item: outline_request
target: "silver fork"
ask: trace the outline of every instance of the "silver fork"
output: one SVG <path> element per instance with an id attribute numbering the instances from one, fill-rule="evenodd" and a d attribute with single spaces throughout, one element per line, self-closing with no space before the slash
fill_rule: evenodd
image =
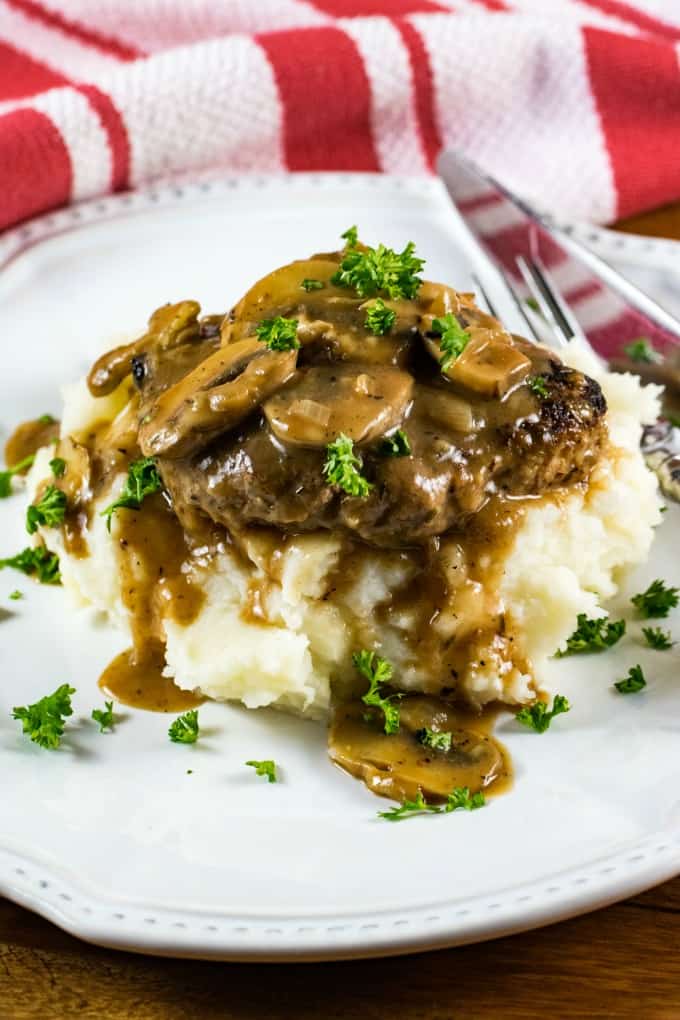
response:
<path id="1" fill-rule="evenodd" d="M 548 271 L 539 261 L 529 260 L 520 255 L 516 260 L 517 265 L 529 293 L 529 298 L 521 294 L 509 275 L 501 274 L 504 287 L 523 321 L 523 333 L 528 339 L 560 351 L 571 341 L 577 339 L 590 346 L 585 335 L 576 321 L 569 307 L 557 289 Z M 503 322 L 504 317 L 479 275 L 473 272 L 472 277 L 481 302 L 489 313 Z"/>
<path id="2" fill-rule="evenodd" d="M 606 319 L 616 323 L 623 314 L 628 314 L 628 332 L 621 333 L 621 342 L 642 335 L 648 336 L 660 352 L 677 350 L 680 340 L 680 322 L 616 270 L 555 225 L 539 215 L 524 202 L 457 152 L 448 150 L 438 160 L 439 174 L 452 200 L 461 226 L 477 256 L 477 280 L 482 280 L 485 296 L 497 310 L 501 321 L 517 322 L 519 311 L 522 326 L 532 337 L 557 348 L 576 338 L 587 343 L 589 333 L 593 328 L 584 320 L 585 329 L 580 327 L 576 316 L 563 299 L 553 276 L 546 268 L 544 254 L 551 253 L 551 265 L 557 252 L 561 274 L 567 269 L 580 285 L 591 285 L 598 293 L 598 301 L 607 307 Z M 480 231 L 477 213 L 479 209 L 491 210 L 499 224 L 508 223 L 516 233 L 513 272 L 509 273 L 507 252 L 502 260 L 495 246 L 495 235 Z M 533 301 L 541 316 L 532 315 L 526 303 L 527 294 Z M 523 284 L 528 293 L 519 294 Z M 605 353 L 610 357 L 614 351 L 607 349 Z"/>

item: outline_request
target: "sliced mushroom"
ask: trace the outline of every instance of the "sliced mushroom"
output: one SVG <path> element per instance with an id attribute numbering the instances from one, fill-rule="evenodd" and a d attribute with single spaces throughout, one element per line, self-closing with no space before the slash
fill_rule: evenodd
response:
<path id="1" fill-rule="evenodd" d="M 132 343 L 115 348 L 100 357 L 95 363 L 90 371 L 87 381 L 91 394 L 96 397 L 108 395 L 113 392 L 131 370 L 133 357 L 153 346 L 167 349 L 199 335 L 200 328 L 197 319 L 200 312 L 200 305 L 195 301 L 183 301 L 176 304 L 168 304 L 160 307 L 150 316 L 147 333 Z"/>
<path id="2" fill-rule="evenodd" d="M 531 370 L 531 361 L 518 350 L 511 336 L 500 328 L 491 329 L 470 324 L 467 329 L 471 338 L 460 355 L 452 361 L 443 372 L 451 381 L 485 398 L 502 398 L 512 389 L 523 381 Z M 437 362 L 441 364 L 442 354 L 439 337 L 430 334 L 424 337 L 426 349 Z"/>
<path id="3" fill-rule="evenodd" d="M 225 319 L 222 328 L 222 339 L 225 344 L 237 341 L 253 334 L 256 325 L 264 319 L 279 315 L 290 318 L 301 306 L 309 304 L 325 305 L 329 295 L 329 289 L 341 295 L 329 282 L 331 277 L 338 269 L 337 263 L 323 258 L 299 260 L 279 268 L 256 282 L 247 292 Z M 323 290 L 307 291 L 301 286 L 305 279 L 320 280 L 324 285 Z M 323 295 L 321 302 L 317 299 L 319 294 Z"/>
<path id="4" fill-rule="evenodd" d="M 469 716 L 463 718 L 449 705 L 439 699 L 425 696 L 409 696 L 400 701 L 400 730 L 395 734 L 385 735 L 382 715 L 379 711 L 369 712 L 360 700 L 337 707 L 329 733 L 329 755 L 336 764 L 362 781 L 374 793 L 401 801 L 414 799 L 419 789 L 427 801 L 442 802 L 456 787 L 468 787 L 472 793 L 485 789 L 508 775 L 508 767 L 502 748 L 493 738 L 469 728 Z M 438 733 L 451 733 L 451 744 L 449 750 L 434 750 L 419 741 L 417 734 L 426 728 Z"/>
<path id="5" fill-rule="evenodd" d="M 164 455 L 171 458 L 182 457 L 201 448 L 217 435 L 235 426 L 289 380 L 295 371 L 298 351 L 268 351 L 259 340 L 248 339 L 220 348 L 174 385 L 161 394 L 151 411 L 143 418 L 139 431 L 140 446 L 145 456 Z"/>
<path id="6" fill-rule="evenodd" d="M 324 446 L 343 433 L 357 443 L 370 442 L 401 424 L 408 408 L 413 388 L 413 377 L 409 374 L 385 365 L 336 365 L 311 367 L 300 373 L 295 381 L 269 399 L 264 406 L 264 412 L 275 435 L 281 440 L 294 445 Z"/>

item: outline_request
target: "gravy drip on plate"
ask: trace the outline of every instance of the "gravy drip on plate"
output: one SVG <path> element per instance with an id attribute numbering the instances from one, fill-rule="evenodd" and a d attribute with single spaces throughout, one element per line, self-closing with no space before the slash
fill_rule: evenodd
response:
<path id="1" fill-rule="evenodd" d="M 127 649 L 114 658 L 99 678 L 99 685 L 103 692 L 122 704 L 136 708 L 159 712 L 182 712 L 200 705 L 207 699 L 192 692 L 179 689 L 170 678 L 163 675 L 165 664 L 165 651 L 163 643 L 156 639 L 149 639 L 141 655 L 136 648 Z"/>
<path id="2" fill-rule="evenodd" d="M 18 425 L 6 442 L 4 450 L 5 463 L 10 468 L 36 453 L 40 448 L 49 444 L 59 436 L 60 423 L 46 414 L 41 418 L 29 420 Z M 26 473 L 27 468 L 21 473 Z"/>

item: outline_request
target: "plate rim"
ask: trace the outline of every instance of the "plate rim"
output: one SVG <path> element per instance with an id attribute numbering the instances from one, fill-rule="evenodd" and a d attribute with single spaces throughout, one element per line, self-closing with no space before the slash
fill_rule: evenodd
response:
<path id="1" fill-rule="evenodd" d="M 106 898 L 105 890 L 26 850 L 18 850 L 0 836 L 0 894 L 36 912 L 73 935 L 99 945 L 154 955 L 236 961 L 280 962 L 354 959 L 403 954 L 460 945 L 501 937 L 565 920 L 639 893 L 680 873 L 680 833 L 669 823 L 668 829 L 644 836 L 573 871 L 561 871 L 556 882 L 544 881 L 538 891 L 531 885 L 513 886 L 506 899 L 500 894 L 451 900 L 433 910 L 377 911 L 326 918 L 270 919 L 200 909 L 170 908 L 129 899 L 125 909 Z M 166 182 L 129 192 L 94 199 L 37 217 L 0 235 L 0 273 L 27 250 L 59 235 L 138 212 L 245 189 L 257 193 L 270 188 L 350 188 L 356 184 L 391 190 L 417 189 L 418 194 L 447 197 L 440 178 L 336 172 L 257 175 L 209 173 L 183 180 Z M 571 231 L 604 254 L 629 248 L 639 257 L 652 255 L 679 265 L 680 246 L 674 241 L 646 239 L 583 224 L 570 224 Z"/>
<path id="2" fill-rule="evenodd" d="M 660 831 L 633 842 L 617 853 L 597 856 L 588 867 L 559 873 L 560 879 L 543 881 L 538 891 L 531 882 L 512 888 L 506 901 L 498 894 L 453 901 L 435 914 L 415 908 L 403 912 L 381 911 L 316 921 L 310 918 L 275 920 L 208 910 L 169 909 L 134 900 L 125 913 L 119 902 L 85 889 L 85 884 L 59 876 L 59 870 L 23 851 L 14 851 L 0 845 L 0 894 L 46 918 L 70 934 L 100 946 L 151 955 L 237 962 L 312 962 L 374 958 L 448 948 L 500 938 L 567 920 L 634 896 L 680 873 L 680 836 Z M 598 880 L 595 896 L 592 882 Z M 293 941 L 285 945 L 286 935 Z"/>

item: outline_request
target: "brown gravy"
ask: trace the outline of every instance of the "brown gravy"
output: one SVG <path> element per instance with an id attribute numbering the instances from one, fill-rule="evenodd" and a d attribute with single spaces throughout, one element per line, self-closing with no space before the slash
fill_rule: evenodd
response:
<path id="1" fill-rule="evenodd" d="M 329 754 L 334 763 L 363 782 L 373 793 L 399 801 L 414 800 L 420 789 L 427 802 L 443 802 L 455 788 L 467 787 L 473 793 L 496 794 L 507 791 L 512 784 L 512 768 L 507 752 L 491 733 L 499 709 L 494 706 L 478 714 L 434 697 L 411 694 L 400 701 L 400 730 L 395 734 L 384 734 L 382 712 L 368 709 L 361 701 L 346 702 L 336 706 L 329 732 Z M 415 735 L 424 728 L 451 735 L 450 750 L 434 750 L 422 744 Z"/>
<path id="2" fill-rule="evenodd" d="M 390 647 L 380 639 L 393 625 L 409 636 L 403 685 L 428 691 L 400 698 L 400 731 L 385 735 L 382 713 L 360 701 L 365 685 L 350 667 L 334 679 L 335 704 L 328 735 L 331 760 L 381 796 L 442 802 L 457 786 L 496 794 L 510 787 L 513 772 L 506 751 L 491 733 L 497 709 L 474 713 L 451 703 L 471 678 L 508 667 L 531 673 L 500 595 L 503 565 L 529 502 L 567 482 L 571 489 L 587 476 L 604 443 L 604 401 L 597 385 L 558 365 L 548 351 L 511 336 L 467 296 L 437 284 L 422 283 L 416 299 L 392 301 L 390 335 L 369 330 L 364 298 L 336 285 L 340 252 L 283 267 L 256 284 L 226 318 L 202 323 L 196 301 L 158 308 L 144 337 L 99 359 L 88 378 L 93 397 L 110 393 L 130 375 L 129 411 L 84 440 L 88 480 L 70 500 L 64 531 L 68 552 L 87 555 L 79 545 L 100 495 L 141 454 L 154 458 L 165 489 L 145 499 L 141 508 L 117 511 L 110 540 L 119 544 L 119 582 L 132 630 L 133 647 L 115 658 L 100 678 L 100 688 L 125 705 L 157 711 L 181 711 L 204 700 L 164 677 L 163 618 L 187 625 L 198 616 L 205 596 L 190 570 L 192 554 L 214 555 L 216 544 L 199 540 L 193 523 L 210 520 L 232 546 L 261 571 L 250 583 L 241 618 L 252 625 L 277 626 L 267 618 L 267 596 L 281 574 L 282 550 L 290 537 L 326 528 L 342 536 L 343 549 L 324 597 L 344 607 L 354 649 Z M 365 447 L 358 462 L 365 473 L 366 492 L 328 492 L 325 444 L 344 434 Z M 374 618 L 363 610 L 353 584 L 361 578 L 368 548 L 394 582 Z M 295 316 L 295 347 L 262 349 L 255 325 L 276 315 Z M 440 317 L 457 318 L 469 341 L 452 364 L 445 364 Z M 407 454 L 386 452 L 378 442 L 400 424 L 406 427 Z M 422 739 L 422 729 L 451 735 L 450 746 L 430 748 Z"/>
<path id="3" fill-rule="evenodd" d="M 42 447 L 47 445 L 58 437 L 60 425 L 58 421 L 52 419 L 48 421 L 42 418 L 38 418 L 21 423 L 13 432 L 6 442 L 4 450 L 5 463 L 10 467 L 33 455 Z"/>
<path id="4" fill-rule="evenodd" d="M 130 707 L 159 712 L 182 712 L 201 704 L 207 699 L 192 692 L 179 689 L 171 678 L 163 676 L 162 671 L 165 665 L 164 646 L 160 641 L 149 641 L 141 653 L 131 648 L 116 656 L 99 678 L 99 688 L 117 702 Z"/>

